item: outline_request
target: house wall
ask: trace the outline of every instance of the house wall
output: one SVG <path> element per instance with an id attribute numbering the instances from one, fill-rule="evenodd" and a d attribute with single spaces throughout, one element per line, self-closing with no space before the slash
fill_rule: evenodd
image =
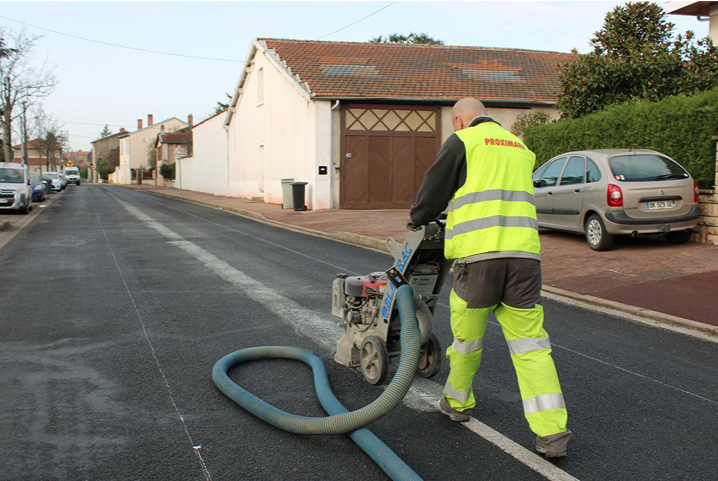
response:
<path id="1" fill-rule="evenodd" d="M 218 115 L 193 127 L 193 156 L 181 158 L 178 163 L 174 187 L 217 195 L 229 195 L 229 187 L 227 152 L 227 131 L 223 128 L 224 115 Z M 170 152 L 170 158 L 174 160 L 174 152 Z"/>
<path id="2" fill-rule="evenodd" d="M 121 184 L 130 184 L 132 179 L 131 173 L 131 169 L 148 168 L 147 152 L 150 145 L 154 147 L 157 136 L 161 131 L 161 126 L 165 126 L 165 132 L 173 132 L 187 126 L 186 122 L 173 118 L 132 133 L 127 137 L 120 140 L 120 166 L 116 169 L 117 177 L 117 182 Z"/>
<path id="3" fill-rule="evenodd" d="M 229 162 L 229 195 L 278 204 L 282 203 L 282 179 L 291 179 L 308 183 L 305 187 L 305 202 L 309 209 L 323 209 L 332 206 L 331 189 L 332 179 L 331 170 L 331 105 L 329 101 L 310 101 L 305 92 L 261 50 L 257 51 L 230 126 L 228 142 Z M 318 175 L 319 165 L 327 167 L 328 175 Z"/>
<path id="4" fill-rule="evenodd" d="M 557 109 L 550 107 L 518 108 L 491 108 L 487 107 L 487 112 L 490 117 L 499 122 L 504 129 L 510 131 L 518 116 L 523 113 L 532 112 L 545 112 L 549 114 L 552 119 L 559 119 L 559 114 Z M 452 115 L 451 116 L 452 106 L 443 106 L 441 113 L 442 116 L 441 121 L 442 128 L 441 137 L 442 143 L 453 132 Z"/>

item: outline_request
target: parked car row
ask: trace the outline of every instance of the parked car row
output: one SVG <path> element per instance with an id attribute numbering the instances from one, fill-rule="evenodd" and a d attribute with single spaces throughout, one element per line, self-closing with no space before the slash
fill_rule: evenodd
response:
<path id="1" fill-rule="evenodd" d="M 0 211 L 12 211 L 27 214 L 33 207 L 33 202 L 43 202 L 47 196 L 54 192 L 58 192 L 66 188 L 69 178 L 63 173 L 57 172 L 31 173 L 26 165 L 18 163 L 0 163 Z M 75 182 L 79 185 L 79 174 Z"/>
<path id="2" fill-rule="evenodd" d="M 666 155 L 652 150 L 620 149 L 605 149 L 568 152 L 550 159 L 533 173 L 535 203 L 539 227 L 554 229 L 584 234 L 589 245 L 593 250 L 602 251 L 611 249 L 615 235 L 664 235 L 670 243 L 687 243 L 701 216 L 698 185 L 684 168 Z"/>

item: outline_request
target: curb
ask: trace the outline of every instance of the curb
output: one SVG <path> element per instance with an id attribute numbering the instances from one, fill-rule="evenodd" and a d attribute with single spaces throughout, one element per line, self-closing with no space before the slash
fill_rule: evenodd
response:
<path id="1" fill-rule="evenodd" d="M 378 239 L 374 237 L 348 232 L 330 233 L 309 228 L 288 224 L 268 218 L 263 214 L 257 212 L 210 202 L 194 200 L 168 194 L 158 191 L 151 191 L 149 190 L 144 192 L 168 198 L 172 198 L 199 205 L 201 205 L 233 213 L 269 224 L 304 233 L 321 237 L 329 238 L 347 243 L 380 251 L 385 253 L 389 253 L 385 240 Z"/>
<path id="2" fill-rule="evenodd" d="M 655 321 L 649 325 L 655 325 L 659 327 L 675 327 L 687 329 L 700 332 L 709 336 L 718 338 L 718 326 L 714 326 L 644 308 L 624 304 L 614 301 L 588 295 L 580 294 L 549 286 L 543 286 L 544 291 L 557 297 L 604 308 L 617 311 L 640 318 Z"/>
<path id="3" fill-rule="evenodd" d="M 615 311 L 633 316 L 639 322 L 652 326 L 666 329 L 679 330 L 687 334 L 698 332 L 707 336 L 714 341 L 718 340 L 718 327 L 639 307 L 627 305 L 593 296 L 581 294 L 549 286 L 543 286 L 543 290 L 553 296 L 560 302 L 574 301 L 588 307 L 597 307 Z M 390 254 L 385 240 L 363 235 L 348 232 L 330 233 L 293 225 L 270 219 L 261 213 L 204 201 L 198 201 L 168 194 L 158 191 L 144 191 L 144 192 L 206 206 L 230 212 L 268 224 L 303 233 L 332 239 Z"/>

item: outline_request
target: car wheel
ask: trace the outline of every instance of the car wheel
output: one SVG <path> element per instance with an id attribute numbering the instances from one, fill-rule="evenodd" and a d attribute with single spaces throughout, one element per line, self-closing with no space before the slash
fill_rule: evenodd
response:
<path id="1" fill-rule="evenodd" d="M 613 246 L 614 236 L 610 234 L 606 231 L 605 226 L 600 216 L 596 214 L 592 214 L 588 219 L 585 225 L 585 233 L 586 239 L 589 245 L 593 250 L 600 251 L 608 250 Z"/>
<path id="2" fill-rule="evenodd" d="M 689 230 L 685 231 L 676 231 L 667 233 L 666 237 L 668 242 L 672 244 L 684 244 L 690 241 L 692 237 L 692 231 Z"/>

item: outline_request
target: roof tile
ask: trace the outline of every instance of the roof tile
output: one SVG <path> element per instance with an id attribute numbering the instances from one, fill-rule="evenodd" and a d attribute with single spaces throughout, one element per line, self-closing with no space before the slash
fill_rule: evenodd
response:
<path id="1" fill-rule="evenodd" d="M 383 43 L 354 43 L 274 39 L 266 38 L 257 40 L 276 54 L 280 62 L 284 61 L 301 83 L 306 81 L 314 97 L 346 98 L 446 99 L 450 100 L 473 97 L 483 100 L 541 102 L 556 102 L 559 90 L 558 66 L 577 58 L 574 54 L 528 50 L 427 45 L 406 45 Z"/>

